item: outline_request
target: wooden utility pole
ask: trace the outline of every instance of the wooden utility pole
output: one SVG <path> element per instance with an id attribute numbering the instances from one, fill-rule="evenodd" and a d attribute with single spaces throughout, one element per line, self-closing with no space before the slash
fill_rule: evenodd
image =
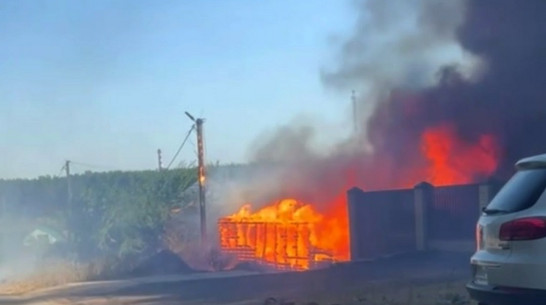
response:
<path id="1" fill-rule="evenodd" d="M 201 240 L 203 245 L 205 245 L 207 241 L 206 218 L 206 211 L 205 188 L 205 171 L 204 158 L 203 135 L 203 126 L 204 120 L 200 118 L 195 121 L 196 125 L 197 141 L 198 165 L 198 174 L 199 196 L 200 215 L 201 233 Z"/>
<path id="2" fill-rule="evenodd" d="M 161 149 L 159 149 L 157 150 L 158 164 L 158 170 L 161 171 L 162 171 L 163 167 L 162 169 L 162 153 Z"/>
<path id="3" fill-rule="evenodd" d="M 1 204 L 2 214 L 0 220 L 1 218 L 0 233 L 0 259 L 4 259 L 7 248 L 7 242 L 6 238 L 7 234 L 7 227 L 6 223 L 7 218 L 6 211 L 6 205 L 7 201 L 5 193 L 3 193 L 1 198 L 2 198 Z"/>
<path id="4" fill-rule="evenodd" d="M 72 207 L 72 196 L 73 198 L 71 181 L 70 166 L 70 162 L 68 159 L 65 163 L 65 170 L 67 182 L 67 208 L 69 212 L 70 213 L 71 213 Z"/>
<path id="5" fill-rule="evenodd" d="M 199 200 L 200 214 L 200 221 L 201 241 L 202 245 L 206 245 L 207 241 L 206 212 L 205 187 L 205 181 L 206 177 L 205 172 L 204 149 L 203 132 L 203 127 L 204 119 L 200 118 L 195 118 L 187 112 L 184 113 L 195 123 L 195 126 L 197 135 L 198 173 Z"/>
<path id="6" fill-rule="evenodd" d="M 67 238 L 71 245 L 73 245 L 74 237 L 72 230 L 74 225 L 73 204 L 72 202 L 73 198 L 71 178 L 70 165 L 71 162 L 68 160 L 66 160 L 64 167 L 66 175 L 67 183 L 67 205 L 66 209 L 67 213 L 67 221 L 68 225 L 67 230 L 68 230 L 68 234 Z"/>

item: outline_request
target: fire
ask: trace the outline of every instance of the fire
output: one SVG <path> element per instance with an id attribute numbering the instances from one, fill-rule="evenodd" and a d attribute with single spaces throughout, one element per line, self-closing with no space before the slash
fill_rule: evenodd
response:
<path id="1" fill-rule="evenodd" d="M 381 171 L 386 168 L 382 156 L 367 160 L 376 161 L 359 165 L 359 158 L 345 159 L 349 162 L 328 163 L 324 165 L 308 166 L 312 171 L 292 173 L 296 178 L 289 180 L 291 184 L 283 184 L 286 195 L 254 212 L 249 204 L 244 205 L 234 214 L 220 219 L 218 225 L 221 249 L 236 254 L 239 259 L 268 263 L 278 268 L 306 270 L 326 261 L 346 261 L 350 259 L 349 235 L 346 195 L 347 190 L 355 186 L 364 187 L 368 184 L 378 188 L 410 188 L 423 181 L 436 185 L 459 184 L 470 183 L 493 174 L 497 168 L 500 150 L 495 138 L 491 135 L 485 134 L 472 141 L 460 137 L 453 126 L 445 124 L 426 129 L 420 136 L 421 160 L 408 160 L 408 167 L 396 169 L 391 180 L 386 181 Z M 297 182 L 302 176 L 305 183 Z M 424 159 L 426 163 L 418 163 Z"/>
<path id="2" fill-rule="evenodd" d="M 427 129 L 422 136 L 422 150 L 430 165 L 427 171 L 428 181 L 434 185 L 442 185 L 470 183 L 477 177 L 487 177 L 494 173 L 497 168 L 499 151 L 498 146 L 493 136 L 486 134 L 480 136 L 476 143 L 467 143 L 461 140 L 457 135 L 454 128 L 449 125 L 442 125 L 434 128 Z"/>
<path id="3" fill-rule="evenodd" d="M 303 270 L 309 269 L 313 264 L 318 264 L 325 261 L 348 259 L 348 240 L 346 215 L 340 215 L 345 210 L 334 211 L 330 214 L 320 214 L 312 205 L 303 203 L 294 199 L 284 199 L 252 213 L 250 205 L 245 205 L 237 212 L 220 220 L 219 224 L 220 242 L 224 250 L 232 249 L 239 253 L 246 250 L 250 258 L 255 258 L 278 267 L 284 267 L 288 269 Z"/>

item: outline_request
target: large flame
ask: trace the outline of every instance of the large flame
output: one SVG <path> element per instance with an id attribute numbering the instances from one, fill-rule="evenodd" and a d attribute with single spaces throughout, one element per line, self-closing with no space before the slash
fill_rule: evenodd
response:
<path id="1" fill-rule="evenodd" d="M 332 210 L 330 214 L 320 214 L 312 205 L 303 203 L 295 199 L 282 199 L 253 213 L 249 204 L 244 205 L 239 211 L 234 214 L 221 219 L 219 225 L 221 246 L 225 249 L 245 249 L 251 252 L 254 257 L 277 266 L 284 266 L 291 269 L 309 269 L 311 264 L 326 260 L 335 260 L 342 261 L 348 259 L 347 218 L 343 204 L 332 205 L 343 209 Z"/>
<path id="2" fill-rule="evenodd" d="M 434 185 L 442 185 L 472 183 L 478 177 L 487 177 L 493 174 L 497 168 L 499 156 L 499 149 L 494 137 L 487 134 L 481 135 L 475 143 L 466 143 L 459 138 L 454 128 L 451 125 L 446 124 L 427 129 L 422 136 L 422 148 L 424 155 L 429 162 L 430 166 L 427 170 L 427 175 L 424 180 L 426 180 Z"/>
<path id="3" fill-rule="evenodd" d="M 355 186 L 365 187 L 362 181 L 372 180 L 358 178 L 367 175 L 378 175 L 373 171 L 359 173 L 356 166 L 350 165 L 336 171 L 343 171 L 343 178 L 319 183 L 312 190 L 304 189 L 295 192 L 296 196 L 292 199 L 279 199 L 253 213 L 250 203 L 242 206 L 239 211 L 220 220 L 219 229 L 221 246 L 224 250 L 246 251 L 245 255 L 238 258 L 249 260 L 255 260 L 289 268 L 303 270 L 310 268 L 314 263 L 327 259 L 337 261 L 345 261 L 350 259 L 348 218 L 347 214 L 346 191 Z M 483 135 L 473 142 L 461 138 L 452 126 L 447 124 L 428 128 L 422 133 L 420 146 L 423 159 L 423 167 L 410 171 L 400 171 L 401 177 L 397 177 L 397 182 L 387 188 L 405 188 L 412 187 L 421 181 L 427 181 L 434 185 L 463 184 L 491 175 L 496 170 L 499 158 L 499 150 L 495 138 L 490 135 Z M 330 198 L 328 203 L 304 202 L 310 191 L 317 194 L 315 198 Z M 377 164 L 373 167 L 380 171 L 383 164 Z M 316 181 L 318 177 L 308 177 Z M 331 187 L 335 183 L 335 191 Z M 286 188 L 292 188 L 287 183 Z"/>

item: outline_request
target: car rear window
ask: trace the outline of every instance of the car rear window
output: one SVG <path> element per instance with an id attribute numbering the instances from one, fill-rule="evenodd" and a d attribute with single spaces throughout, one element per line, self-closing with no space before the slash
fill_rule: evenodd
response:
<path id="1" fill-rule="evenodd" d="M 546 169 L 528 169 L 528 170 L 519 170 L 504 186 L 493 199 L 487 207 L 488 210 L 501 210 L 507 212 L 517 212 L 532 207 L 537 201 L 546 188 Z"/>

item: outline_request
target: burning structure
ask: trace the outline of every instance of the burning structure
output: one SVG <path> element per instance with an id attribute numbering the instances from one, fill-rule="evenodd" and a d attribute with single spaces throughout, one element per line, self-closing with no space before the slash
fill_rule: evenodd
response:
<path id="1" fill-rule="evenodd" d="M 220 219 L 218 224 L 221 248 L 226 252 L 234 254 L 240 260 L 258 260 L 275 268 L 295 270 L 305 270 L 335 260 L 346 260 L 349 253 L 340 253 L 335 250 L 344 245 L 336 244 L 343 241 L 336 240 L 332 230 L 339 230 L 340 228 L 333 226 L 328 228 L 329 224 L 327 219 L 316 211 L 311 205 L 301 203 L 294 199 L 283 199 L 252 214 L 250 205 L 243 206 L 236 214 Z"/>
<path id="2" fill-rule="evenodd" d="M 326 87 L 347 91 L 356 87 L 361 93 L 359 106 L 361 131 L 338 143 L 328 151 L 315 151 L 312 144 L 318 132 L 316 127 L 295 125 L 283 128 L 254 147 L 253 162 L 277 162 L 283 164 L 274 182 L 261 187 L 259 192 L 240 196 L 239 211 L 220 220 L 219 231 L 222 247 L 230 251 L 244 247 L 248 257 L 304 269 L 323 259 L 349 260 L 349 246 L 346 204 L 346 191 L 354 186 L 367 190 L 380 190 L 396 188 L 410 188 L 424 180 L 436 186 L 477 182 L 494 177 L 502 179 L 511 174 L 514 161 L 522 157 L 546 151 L 546 142 L 535 140 L 541 138 L 540 132 L 546 129 L 546 106 L 543 98 L 546 94 L 546 60 L 542 53 L 546 43 L 546 2 L 541 0 L 518 1 L 514 0 L 483 1 L 479 0 L 455 1 L 426 0 L 398 1 L 366 0 L 357 2 L 358 16 L 355 33 L 341 46 L 339 65 L 331 71 L 322 73 L 322 80 Z M 252 203 L 253 213 L 248 205 L 241 208 L 243 202 Z M 446 59 L 444 54 L 459 54 Z"/>

